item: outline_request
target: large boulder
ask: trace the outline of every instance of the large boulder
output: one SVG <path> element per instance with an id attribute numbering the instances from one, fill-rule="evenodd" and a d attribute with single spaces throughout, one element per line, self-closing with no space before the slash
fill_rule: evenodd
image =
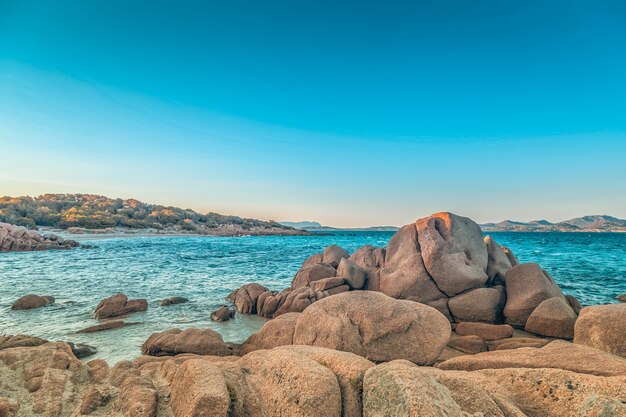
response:
<path id="1" fill-rule="evenodd" d="M 330 245 L 324 249 L 322 256 L 322 262 L 331 266 L 334 268 L 337 268 L 341 259 L 350 257 L 349 253 L 344 249 L 336 245 Z"/>
<path id="2" fill-rule="evenodd" d="M 142 354 L 152 356 L 172 356 L 184 353 L 191 353 L 201 355 L 206 355 L 225 356 L 232 355 L 232 351 L 224 342 L 221 335 L 216 331 L 209 329 L 190 328 L 182 330 L 176 328 L 153 334 L 144 342 L 141 348 Z"/>
<path id="3" fill-rule="evenodd" d="M 346 258 L 342 258 L 338 266 L 336 273 L 337 277 L 343 277 L 351 289 L 361 289 L 365 286 L 366 280 L 366 273 L 364 269 L 357 265 L 353 262 Z"/>
<path id="4" fill-rule="evenodd" d="M 609 376 L 626 375 L 626 359 L 592 348 L 560 340 L 556 340 L 540 348 L 529 347 L 514 349 L 498 350 L 471 355 L 461 356 L 446 360 L 439 365 L 439 369 L 452 370 L 474 371 L 484 369 L 523 368 L 556 368 L 581 373 L 602 376 Z"/>
<path id="5" fill-rule="evenodd" d="M 93 314 L 94 318 L 99 319 L 103 319 L 127 315 L 131 313 L 143 311 L 147 310 L 148 306 L 147 300 L 143 299 L 129 300 L 126 295 L 120 293 L 104 299 L 97 306 Z"/>
<path id="6" fill-rule="evenodd" d="M 560 297 L 554 297 L 540 303 L 527 320 L 525 327 L 526 331 L 544 336 L 568 339 L 574 338 L 574 327 L 577 317 L 575 313 L 566 300 Z"/>
<path id="7" fill-rule="evenodd" d="M 611 304 L 586 307 L 581 310 L 580 315 L 575 325 L 574 334 L 574 343 L 588 346 L 608 352 L 626 358 L 626 304 Z"/>
<path id="8" fill-rule="evenodd" d="M 364 245 L 352 254 L 349 259 L 364 270 L 366 275 L 366 280 L 365 289 L 375 291 L 380 291 L 380 270 L 385 264 L 386 248 L 378 248 L 371 245 Z"/>
<path id="9" fill-rule="evenodd" d="M 269 290 L 265 287 L 256 283 L 249 283 L 242 286 L 227 296 L 226 299 L 232 302 L 240 313 L 245 314 L 257 314 L 257 301 L 260 295 Z"/>
<path id="10" fill-rule="evenodd" d="M 54 297 L 48 296 L 41 296 L 33 294 L 29 294 L 19 298 L 11 307 L 11 310 L 25 310 L 43 307 L 54 303 L 55 301 Z"/>
<path id="11" fill-rule="evenodd" d="M 374 361 L 387 361 L 395 359 L 406 359 L 419 364 L 430 364 L 434 362 L 447 344 L 451 333 L 450 323 L 440 312 L 426 305 L 405 300 L 396 300 L 378 292 L 364 291 L 352 291 L 323 299 L 308 307 L 297 320 L 294 336 L 294 344 L 310 345 L 351 352 Z"/>
<path id="12" fill-rule="evenodd" d="M 492 323 L 501 322 L 502 318 L 502 311 L 506 302 L 506 292 L 503 286 L 497 286 L 489 288 L 481 288 L 473 289 L 453 297 L 449 299 L 448 304 L 449 309 L 453 317 L 458 321 L 483 322 Z"/>
<path id="13" fill-rule="evenodd" d="M 379 291 L 391 297 L 399 299 L 406 299 L 427 304 L 446 298 L 446 295 L 441 292 L 425 268 L 418 242 L 417 230 L 414 223 L 403 227 L 393 235 L 387 247 L 384 267 L 380 269 L 379 285 Z"/>
<path id="14" fill-rule="evenodd" d="M 255 350 L 264 349 L 271 349 L 280 346 L 293 344 L 293 337 L 297 320 L 302 313 L 286 313 L 266 322 L 260 330 L 250 336 L 242 345 L 242 352 L 247 353 Z"/>
<path id="15" fill-rule="evenodd" d="M 502 248 L 490 235 L 484 237 L 485 245 L 487 249 L 488 259 L 488 263 L 486 272 L 490 283 L 502 284 L 504 281 L 506 272 L 512 267 L 511 261 Z"/>
<path id="16" fill-rule="evenodd" d="M 427 271 L 437 284 L 438 288 L 449 296 L 453 296 L 469 289 L 483 286 L 488 278 L 486 273 L 488 262 L 488 256 L 480 227 L 469 218 L 458 216 L 451 213 L 438 213 L 417 221 L 416 225 L 422 258 Z"/>
<path id="17" fill-rule="evenodd" d="M 288 416 L 311 417 L 337 417 L 341 415 L 342 403 L 340 385 L 334 372 L 326 366 L 313 359 L 286 349 L 274 349 L 251 352 L 237 361 L 237 365 L 244 369 L 246 382 L 251 392 L 246 399 L 256 398 L 261 412 L 253 415 L 271 417 Z"/>
<path id="18" fill-rule="evenodd" d="M 336 269 L 328 264 L 321 263 L 308 266 L 298 271 L 292 281 L 291 288 L 294 289 L 307 286 L 311 283 L 321 279 L 332 277 L 336 277 Z"/>
<path id="19" fill-rule="evenodd" d="M 506 304 L 504 310 L 504 314 L 506 322 L 516 327 L 523 328 L 531 314 L 540 303 L 554 297 L 564 298 L 564 296 L 553 278 L 536 263 L 527 263 L 518 265 L 507 271 L 505 278 L 505 283 L 507 298 Z"/>

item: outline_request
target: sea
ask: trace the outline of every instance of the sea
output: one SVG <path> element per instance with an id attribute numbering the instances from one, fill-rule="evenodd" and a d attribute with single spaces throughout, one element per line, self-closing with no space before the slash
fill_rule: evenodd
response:
<path id="1" fill-rule="evenodd" d="M 97 348 L 99 353 L 86 359 L 102 358 L 111 363 L 139 356 L 142 343 L 153 333 L 176 327 L 182 329 L 192 327 L 211 328 L 218 331 L 227 342 L 242 342 L 265 323 L 263 318 L 238 314 L 230 321 L 217 323 L 210 320 L 210 313 L 225 303 L 226 295 L 246 283 L 258 282 L 275 291 L 287 287 L 304 260 L 331 244 L 336 244 L 351 252 L 366 244 L 385 247 L 393 232 L 336 232 L 306 236 L 246 236 L 242 237 L 166 236 L 118 237 L 103 239 L 84 238 L 81 242 L 92 247 L 63 251 L 0 253 L 0 335 L 28 334 L 54 341 L 69 341 L 88 344 Z M 574 295 L 585 305 L 613 303 L 616 295 L 626 293 L 626 233 L 517 233 L 499 232 L 490 234 L 500 243 L 510 248 L 521 262 L 537 262 L 554 277 L 565 293 Z M 97 333 L 77 334 L 78 330 L 99 323 L 90 316 L 100 300 L 121 291 L 131 298 L 146 298 L 150 304 L 147 311 L 133 314 L 125 320 L 142 324 Z M 28 293 L 54 296 L 55 304 L 43 308 L 23 311 L 13 311 L 9 308 L 16 299 Z M 165 307 L 159 306 L 159 300 L 174 296 L 187 297 L 191 302 Z"/>

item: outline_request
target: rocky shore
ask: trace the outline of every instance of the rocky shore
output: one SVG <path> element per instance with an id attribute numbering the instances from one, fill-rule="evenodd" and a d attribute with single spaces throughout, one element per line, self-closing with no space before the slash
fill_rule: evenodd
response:
<path id="1" fill-rule="evenodd" d="M 218 332 L 208 329 L 171 329 L 149 336 L 136 360 L 107 364 L 104 360 L 79 361 L 79 350 L 63 342 L 51 342 L 27 336 L 0 336 L 0 417 L 9 416 L 363 416 L 529 416 L 626 416 L 626 303 L 582 307 L 575 298 L 562 292 L 553 278 L 537 264 L 520 264 L 512 252 L 481 232 L 473 220 L 447 213 L 438 213 L 401 228 L 384 249 L 366 245 L 351 254 L 335 245 L 306 259 L 289 288 L 276 292 L 256 283 L 245 284 L 228 297 L 239 314 L 256 314 L 271 319 L 242 344 L 226 343 Z M 147 300 L 131 300 L 119 293 L 95 306 L 94 315 L 106 329 L 125 324 L 124 317 L 148 308 Z M 45 308 L 50 297 L 30 295 L 19 304 Z M 218 321 L 231 319 L 232 311 L 226 306 L 213 313 Z"/>
<path id="2" fill-rule="evenodd" d="M 5 251 L 34 251 L 58 249 L 70 249 L 79 246 L 79 243 L 73 240 L 63 238 L 54 234 L 41 234 L 31 230 L 22 227 L 0 222 L 0 252 Z"/>

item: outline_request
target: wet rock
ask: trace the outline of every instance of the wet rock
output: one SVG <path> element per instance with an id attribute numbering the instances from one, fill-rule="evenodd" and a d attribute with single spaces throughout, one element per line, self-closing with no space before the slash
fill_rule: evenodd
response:
<path id="1" fill-rule="evenodd" d="M 401 358 L 420 364 L 429 364 L 434 362 L 448 342 L 450 335 L 450 324 L 444 316 L 434 309 L 425 305 L 405 300 L 395 300 L 380 293 L 367 291 L 352 291 L 322 299 L 306 309 L 298 319 L 294 336 L 294 344 L 310 345 L 351 352 L 374 361 L 386 361 Z"/>
<path id="2" fill-rule="evenodd" d="M 238 289 L 230 294 L 226 299 L 232 302 L 240 313 L 245 314 L 257 314 L 257 301 L 260 295 L 269 290 L 265 287 L 256 283 L 250 283 L 242 286 Z"/>
<path id="3" fill-rule="evenodd" d="M 558 297 L 554 297 L 540 303 L 527 320 L 525 330 L 539 335 L 567 339 L 573 339 L 574 335 L 574 327 L 577 317 L 575 313 L 564 298 Z"/>
<path id="4" fill-rule="evenodd" d="M 255 350 L 264 349 L 271 349 L 280 346 L 293 344 L 293 337 L 297 320 L 301 313 L 287 313 L 265 323 L 258 332 L 253 334 L 243 343 L 241 348 L 242 352 L 247 353 Z"/>
<path id="5" fill-rule="evenodd" d="M 574 336 L 574 343 L 588 346 L 626 358 L 626 304 L 611 304 L 586 307 L 581 310 L 580 315 L 575 325 Z"/>
<path id="6" fill-rule="evenodd" d="M 100 324 L 88 327 L 77 331 L 77 333 L 89 333 L 98 332 L 102 331 L 115 329 L 124 327 L 129 326 L 143 324 L 139 322 L 125 322 L 121 320 L 113 320 L 111 321 L 106 321 Z"/>
<path id="7" fill-rule="evenodd" d="M 323 254 L 322 262 L 331 266 L 334 268 L 337 268 L 341 260 L 341 259 L 350 257 L 349 253 L 344 249 L 336 245 L 330 245 L 324 249 Z"/>
<path id="8" fill-rule="evenodd" d="M 11 306 L 11 310 L 25 310 L 43 307 L 54 303 L 55 301 L 54 297 L 48 296 L 41 296 L 33 294 L 29 294 L 20 298 Z"/>
<path id="9" fill-rule="evenodd" d="M 482 287 L 488 279 L 486 272 L 488 263 L 488 256 L 480 227 L 470 219 L 449 213 L 439 213 L 420 219 L 416 223 L 419 244 L 426 269 L 437 284 L 438 288 L 449 296 L 455 295 L 472 288 Z"/>
<path id="10" fill-rule="evenodd" d="M 462 322 L 457 324 L 455 331 L 459 336 L 467 336 L 471 335 L 478 336 L 487 341 L 497 340 L 512 337 L 513 333 L 513 328 L 508 325 L 499 325 L 474 322 Z"/>
<path id="11" fill-rule="evenodd" d="M 142 354 L 153 356 L 172 356 L 184 353 L 191 353 L 201 355 L 206 355 L 225 356 L 232 355 L 232 351 L 224 342 L 221 335 L 214 330 L 208 329 L 189 328 L 184 330 L 176 329 L 172 329 L 157 333 L 152 334 L 144 343 L 141 348 Z"/>
<path id="12" fill-rule="evenodd" d="M 296 289 L 302 287 L 309 286 L 311 283 L 319 280 L 336 276 L 336 269 L 331 266 L 327 264 L 314 264 L 298 271 L 295 276 L 292 282 L 291 287 L 292 289 Z"/>
<path id="13" fill-rule="evenodd" d="M 339 263 L 337 270 L 337 276 L 344 278 L 346 283 L 350 286 L 351 289 L 361 289 L 365 286 L 366 278 L 366 273 L 364 269 L 357 265 L 353 262 L 346 258 L 342 258 Z"/>
<path id="14" fill-rule="evenodd" d="M 70 347 L 73 353 L 77 359 L 81 359 L 86 357 L 91 356 L 97 353 L 97 349 L 95 347 L 85 344 L 81 343 L 75 344 L 72 342 L 66 342 Z"/>
<path id="15" fill-rule="evenodd" d="M 626 293 L 624 294 L 622 294 L 615 297 L 618 301 L 626 303 Z"/>
<path id="16" fill-rule="evenodd" d="M 617 356 L 592 348 L 560 340 L 556 340 L 541 348 L 525 348 L 501 350 L 480 353 L 475 355 L 460 356 L 446 361 L 439 365 L 439 369 L 450 370 L 474 371 L 482 369 L 527 368 L 557 368 L 585 374 L 604 376 L 626 375 L 626 360 Z"/>
<path id="17" fill-rule="evenodd" d="M 505 279 L 507 298 L 506 304 L 504 310 L 505 319 L 507 323 L 517 327 L 523 328 L 530 315 L 541 302 L 554 297 L 559 297 L 564 298 L 563 294 L 554 280 L 547 272 L 542 270 L 539 265 L 532 263 L 518 265 L 510 269 L 506 274 Z"/>
<path id="18" fill-rule="evenodd" d="M 481 288 L 473 289 L 453 297 L 448 300 L 448 307 L 453 317 L 458 321 L 481 322 L 494 323 L 502 321 L 502 311 L 506 302 L 506 291 L 502 285 L 490 288 Z"/>
<path id="19" fill-rule="evenodd" d="M 160 306 L 167 306 L 184 303 L 189 302 L 189 299 L 182 297 L 172 297 L 161 300 L 160 303 L 159 301 Z"/>
<path id="20" fill-rule="evenodd" d="M 97 319 L 104 319 L 114 317 L 124 316 L 133 313 L 147 310 L 148 306 L 147 300 L 143 299 L 129 300 L 126 295 L 120 293 L 104 299 L 99 303 L 94 312 L 93 316 Z"/>
<path id="21" fill-rule="evenodd" d="M 218 309 L 212 312 L 210 316 L 212 321 L 221 322 L 229 320 L 235 316 L 235 311 L 230 309 L 226 306 L 223 306 Z"/>

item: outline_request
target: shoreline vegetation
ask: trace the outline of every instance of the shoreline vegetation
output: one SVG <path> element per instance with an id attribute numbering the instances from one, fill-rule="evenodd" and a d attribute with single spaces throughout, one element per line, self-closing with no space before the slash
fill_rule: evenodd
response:
<path id="1" fill-rule="evenodd" d="M 100 359 L 85 361 L 98 347 L 50 341 L 26 335 L 0 336 L 0 414 L 14 417 L 92 415 L 151 417 L 192 416 L 348 416 L 459 416 L 480 415 L 497 417 L 590 416 L 626 416 L 626 303 L 582 306 L 574 296 L 564 293 L 552 276 L 535 263 L 521 263 L 511 251 L 483 233 L 473 220 L 449 213 L 437 213 L 400 228 L 385 247 L 363 246 L 351 254 L 335 244 L 306 258 L 288 288 L 275 292 L 256 282 L 237 287 L 227 298 L 235 309 L 225 306 L 208 314 L 217 322 L 237 319 L 237 315 L 257 315 L 268 319 L 260 330 L 241 343 L 229 343 L 215 330 L 204 328 L 169 329 L 151 334 L 137 351 L 135 360 L 110 364 Z M 124 294 L 113 294 L 94 307 L 92 318 L 100 324 L 82 330 L 87 334 L 143 324 L 123 321 L 131 315 L 152 308 L 172 308 L 189 300 L 183 297 L 163 299 L 157 307 L 145 299 L 130 299 Z M 28 314 L 27 310 L 46 308 L 56 302 L 53 296 L 29 294 L 18 299 L 7 314 Z"/>
<path id="2" fill-rule="evenodd" d="M 130 234 L 136 231 L 146 234 L 192 234 L 212 236 L 275 235 L 304 235 L 308 232 L 292 228 L 273 221 L 266 221 L 212 213 L 202 214 L 190 209 L 144 203 L 135 199 L 122 199 L 90 194 L 46 194 L 36 197 L 25 196 L 19 197 L 0 197 L 0 221 L 34 230 L 41 228 L 45 230 L 61 230 L 72 235 L 88 233 L 95 234 Z"/>

